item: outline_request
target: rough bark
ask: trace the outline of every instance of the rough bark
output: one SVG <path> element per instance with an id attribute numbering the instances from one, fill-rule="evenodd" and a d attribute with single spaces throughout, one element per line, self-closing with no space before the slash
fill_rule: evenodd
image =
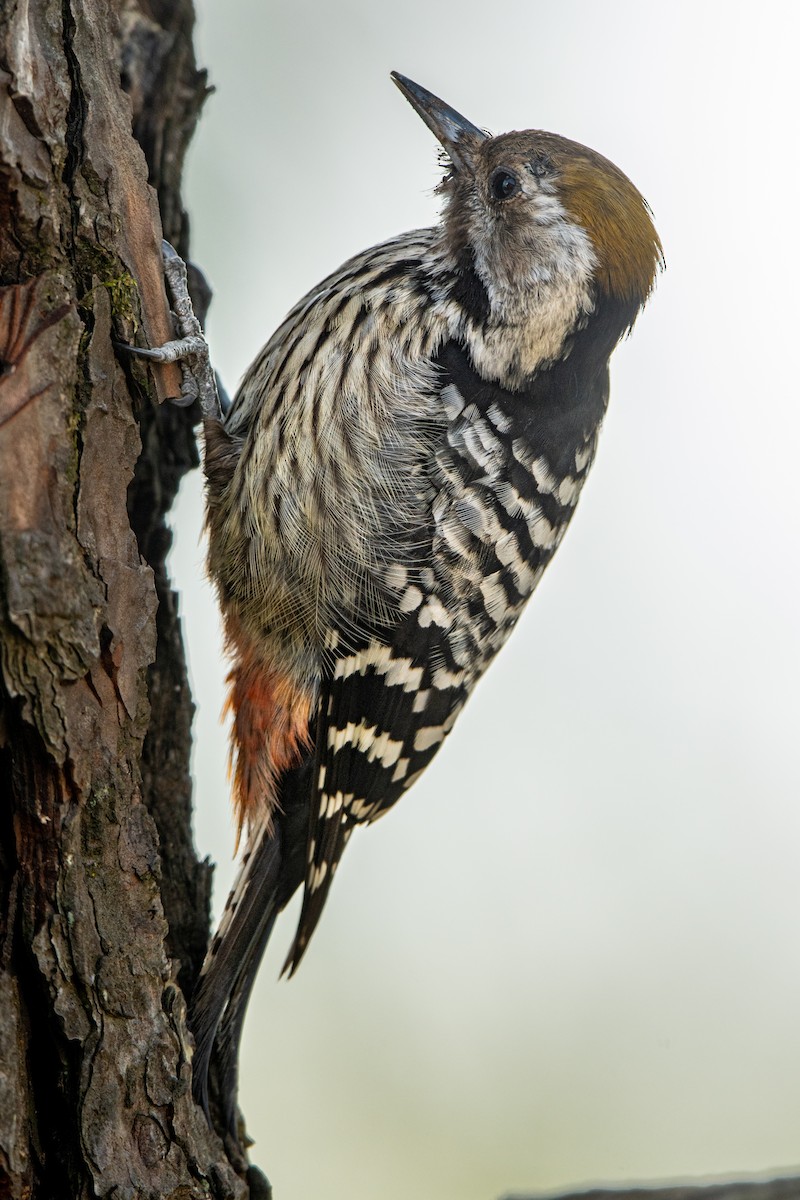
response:
<path id="1" fill-rule="evenodd" d="M 179 195 L 182 158 L 207 87 L 191 56 L 191 4 L 56 0 L 11 4 L 0 13 L 0 590 L 4 801 L 0 815 L 0 1197 L 241 1197 L 247 1192 L 191 1098 L 188 1036 L 181 984 L 191 982 L 208 931 L 208 869 L 196 862 L 190 836 L 188 756 L 191 709 L 174 603 L 163 568 L 168 539 L 163 520 L 182 473 L 197 462 L 191 418 L 169 406 L 158 408 L 147 371 L 119 360 L 112 341 L 164 341 L 170 331 L 159 253 L 161 229 L 186 253 L 186 222 Z M 176 395 L 180 379 L 162 371 L 156 388 Z"/>

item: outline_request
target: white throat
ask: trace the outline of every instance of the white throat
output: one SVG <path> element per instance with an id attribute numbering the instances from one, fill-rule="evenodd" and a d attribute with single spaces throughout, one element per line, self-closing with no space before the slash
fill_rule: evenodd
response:
<path id="1" fill-rule="evenodd" d="M 535 219 L 509 239 L 510 230 L 494 222 L 480 229 L 473 243 L 475 269 L 486 290 L 492 315 L 482 328 L 469 327 L 461 331 L 468 343 L 475 365 L 482 376 L 513 389 L 520 386 L 541 364 L 560 358 L 568 336 L 583 325 L 593 310 L 592 287 L 596 256 L 587 232 L 571 221 L 556 195 L 540 191 L 535 198 Z"/>

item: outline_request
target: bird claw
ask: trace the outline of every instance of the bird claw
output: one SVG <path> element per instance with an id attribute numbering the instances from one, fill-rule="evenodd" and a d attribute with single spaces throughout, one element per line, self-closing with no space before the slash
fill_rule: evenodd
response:
<path id="1" fill-rule="evenodd" d="M 186 265 L 172 245 L 164 239 L 162 245 L 162 257 L 166 285 L 171 303 L 171 309 L 177 337 L 159 347 L 143 348 L 117 343 L 117 348 L 126 353 L 160 363 L 179 363 L 182 373 L 181 396 L 172 398 L 170 402 L 180 407 L 187 407 L 199 399 L 203 418 L 221 420 L 223 415 L 216 375 L 211 365 L 209 348 L 198 320 L 194 312 L 188 289 Z"/>

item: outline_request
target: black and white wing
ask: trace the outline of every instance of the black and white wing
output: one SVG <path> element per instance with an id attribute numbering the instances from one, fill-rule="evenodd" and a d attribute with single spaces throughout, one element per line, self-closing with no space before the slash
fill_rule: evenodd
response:
<path id="1" fill-rule="evenodd" d="M 380 817 L 423 772 L 450 730 L 475 683 L 508 636 L 566 529 L 592 458 L 607 388 L 600 377 L 596 396 L 576 398 L 576 405 L 555 407 L 552 388 L 535 395 L 508 392 L 478 378 L 464 350 L 450 342 L 439 354 L 440 396 L 446 419 L 427 465 L 428 525 L 420 534 L 425 548 L 421 560 L 390 563 L 383 578 L 395 619 L 357 631 L 342 629 L 325 670 L 317 717 L 307 869 L 301 918 L 286 967 L 295 970 L 319 919 L 336 867 L 354 826 Z"/>

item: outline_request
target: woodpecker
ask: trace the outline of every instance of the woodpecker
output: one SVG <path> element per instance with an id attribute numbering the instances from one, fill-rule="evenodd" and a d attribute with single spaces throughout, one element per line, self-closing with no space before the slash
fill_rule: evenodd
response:
<path id="1" fill-rule="evenodd" d="M 204 430 L 210 572 L 218 591 L 230 660 L 234 801 L 245 843 L 240 873 L 209 951 L 192 1007 L 195 1094 L 208 1110 L 208 1069 L 215 1044 L 225 1122 L 235 1137 L 238 1044 L 248 996 L 275 919 L 297 889 L 303 887 L 302 909 L 285 970 L 296 970 L 320 917 L 340 858 L 355 826 L 376 821 L 416 781 L 442 745 L 478 680 L 508 636 L 567 529 L 595 453 L 609 394 L 608 357 L 632 326 L 652 290 L 663 252 L 646 202 L 626 176 L 602 155 L 566 138 L 536 130 L 490 136 L 422 87 L 394 72 L 393 81 L 437 138 L 446 157 L 441 222 L 391 239 L 352 258 L 298 302 L 249 368 L 228 412 L 208 404 Z"/>

